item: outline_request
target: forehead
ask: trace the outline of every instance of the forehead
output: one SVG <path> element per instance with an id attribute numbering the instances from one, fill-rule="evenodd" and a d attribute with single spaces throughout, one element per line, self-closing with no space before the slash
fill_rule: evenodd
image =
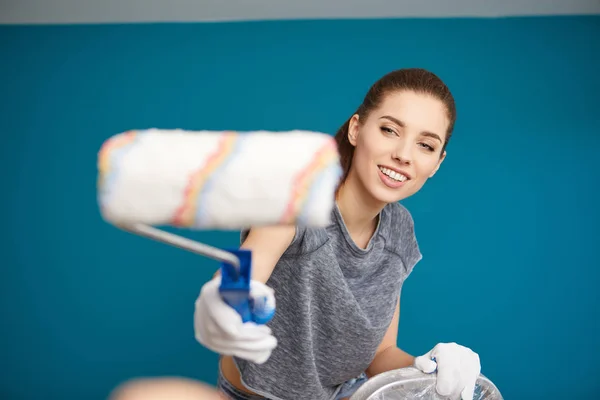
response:
<path id="1" fill-rule="evenodd" d="M 417 93 L 410 91 L 403 91 L 389 94 L 382 101 L 379 108 L 373 114 L 378 118 L 386 115 L 391 116 L 403 122 L 409 130 L 413 130 L 433 132 L 439 135 L 440 137 L 445 138 L 449 123 L 446 107 L 443 102 L 430 95 L 426 94 Z"/>

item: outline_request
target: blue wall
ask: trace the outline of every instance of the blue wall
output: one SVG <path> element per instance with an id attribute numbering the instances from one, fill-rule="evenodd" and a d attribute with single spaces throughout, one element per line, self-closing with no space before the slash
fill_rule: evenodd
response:
<path id="1" fill-rule="evenodd" d="M 118 382 L 139 375 L 185 375 L 215 383 L 217 357 L 194 342 L 192 324 L 193 304 L 202 284 L 209 279 L 217 265 L 190 254 L 121 232 L 100 220 L 95 197 L 96 152 L 109 135 L 132 128 L 261 129 L 281 130 L 299 128 L 333 132 L 353 112 L 370 84 L 391 69 L 418 66 L 434 70 L 448 83 L 457 98 L 459 117 L 447 160 L 438 174 L 420 193 L 405 202 L 413 214 L 424 257 L 404 287 L 399 344 L 409 352 L 420 355 L 439 341 L 458 341 L 480 352 L 484 372 L 498 384 L 507 399 L 536 398 L 591 398 L 597 396 L 600 350 L 598 325 L 600 301 L 595 293 L 600 280 L 599 190 L 600 174 L 596 158 L 600 142 L 598 95 L 600 91 L 600 17 L 577 18 L 275 22 L 267 23 L 0 27 L 0 99 L 1 165 L 5 194 L 0 197 L 3 227 L 1 280 L 0 389 L 1 399 L 103 399 Z M 220 245 L 235 246 L 239 235 L 234 232 L 204 232 L 188 236 Z"/>

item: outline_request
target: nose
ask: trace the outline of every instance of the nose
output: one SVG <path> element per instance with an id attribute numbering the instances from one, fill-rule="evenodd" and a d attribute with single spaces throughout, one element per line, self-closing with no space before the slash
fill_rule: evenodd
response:
<path id="1" fill-rule="evenodd" d="M 399 163 L 403 165 L 410 165 L 412 162 L 411 146 L 407 142 L 407 140 L 399 140 L 396 146 L 392 155 L 394 159 Z"/>

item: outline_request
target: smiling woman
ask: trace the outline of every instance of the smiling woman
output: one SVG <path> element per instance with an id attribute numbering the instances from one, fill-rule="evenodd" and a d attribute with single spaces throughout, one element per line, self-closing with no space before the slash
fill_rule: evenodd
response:
<path id="1" fill-rule="evenodd" d="M 421 69 L 402 69 L 387 74 L 372 86 L 361 105 L 336 134 L 343 172 L 329 226 L 317 229 L 295 226 L 279 228 L 255 227 L 242 234 L 242 247 L 253 253 L 253 296 L 277 296 L 277 311 L 267 327 L 259 328 L 228 319 L 221 313 L 209 312 L 221 304 L 217 291 L 218 278 L 205 285 L 196 303 L 195 324 L 197 341 L 222 354 L 219 372 L 219 386 L 228 399 L 259 399 L 280 400 L 308 398 L 316 400 L 339 400 L 348 398 L 369 378 L 387 371 L 413 366 L 426 374 L 437 370 L 437 390 L 443 395 L 471 400 L 480 371 L 479 356 L 468 348 L 454 343 L 438 343 L 431 351 L 420 357 L 414 357 L 397 346 L 401 288 L 421 257 L 410 212 L 398 203 L 417 192 L 438 169 L 445 157 L 445 149 L 452 132 L 456 115 L 454 100 L 445 84 L 434 73 Z M 238 339 L 227 332 L 235 332 L 249 339 Z"/>

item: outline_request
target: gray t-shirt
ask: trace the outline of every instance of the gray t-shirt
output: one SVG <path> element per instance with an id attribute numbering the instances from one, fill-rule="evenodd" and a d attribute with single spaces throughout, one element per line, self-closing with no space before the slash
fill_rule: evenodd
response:
<path id="1" fill-rule="evenodd" d="M 380 343 L 390 324 L 403 283 L 421 257 L 414 231 L 413 220 L 408 210 L 398 203 L 391 203 L 382 210 L 376 230 L 366 249 L 361 249 L 352 241 L 337 207 L 333 209 L 332 224 L 325 228 L 297 227 L 294 239 L 275 267 L 267 283 L 275 292 L 276 314 L 268 324 L 279 342 L 267 362 L 261 365 L 235 358 L 243 383 L 251 390 L 271 400 L 329 400 L 335 397 L 341 384 L 361 374 L 370 364 Z M 242 232 L 242 242 L 245 238 L 246 232 Z"/>

